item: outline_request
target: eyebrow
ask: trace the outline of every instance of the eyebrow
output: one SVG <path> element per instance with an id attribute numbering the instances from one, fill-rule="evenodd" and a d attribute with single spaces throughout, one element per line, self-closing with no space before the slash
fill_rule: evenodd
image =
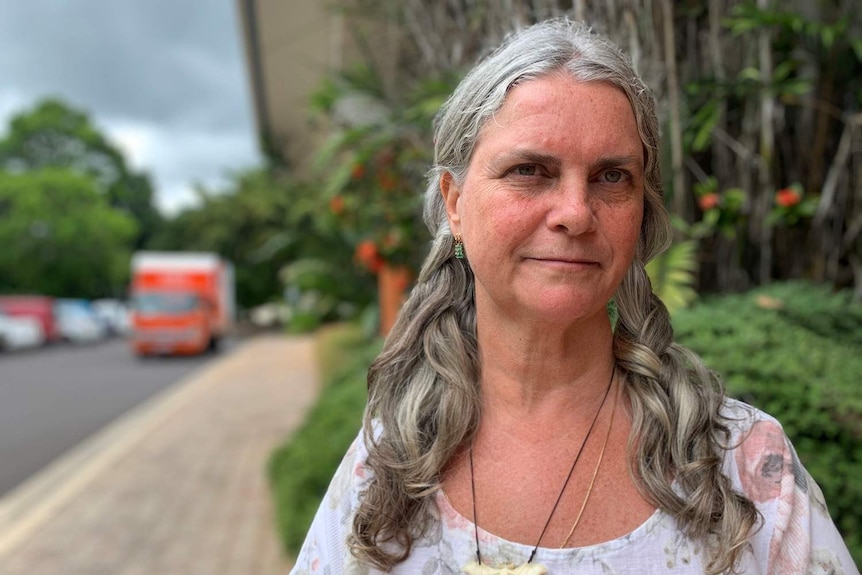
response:
<path id="1" fill-rule="evenodd" d="M 630 165 L 634 165 L 642 171 L 644 170 L 643 161 L 641 157 L 632 155 L 626 155 L 622 156 L 613 156 L 601 158 L 595 163 L 595 168 L 600 170 L 622 166 Z"/>
<path id="2" fill-rule="evenodd" d="M 492 163 L 493 165 L 504 164 L 515 162 L 534 163 L 554 167 L 559 167 L 562 163 L 561 159 L 556 156 L 531 150 L 519 150 L 515 149 L 504 153 L 497 157 Z M 623 166 L 627 166 L 634 165 L 642 171 L 644 171 L 643 160 L 640 156 L 634 155 L 623 155 L 619 156 L 609 156 L 600 158 L 594 165 L 594 169 L 601 170 Z"/>
<path id="3" fill-rule="evenodd" d="M 546 165 L 553 167 L 559 167 L 563 162 L 556 156 L 530 150 L 519 150 L 515 149 L 501 154 L 494 159 L 493 164 L 507 164 L 515 162 L 532 163 Z"/>

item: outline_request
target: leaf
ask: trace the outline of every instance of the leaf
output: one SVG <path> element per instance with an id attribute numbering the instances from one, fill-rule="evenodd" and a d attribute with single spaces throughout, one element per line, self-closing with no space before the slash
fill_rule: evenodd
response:
<path id="1" fill-rule="evenodd" d="M 697 244 L 693 241 L 684 241 L 675 244 L 647 264 L 646 269 L 651 281 L 654 292 L 665 304 L 671 314 L 678 310 L 686 307 L 696 299 L 697 295 L 693 287 L 697 268 L 696 250 Z"/>

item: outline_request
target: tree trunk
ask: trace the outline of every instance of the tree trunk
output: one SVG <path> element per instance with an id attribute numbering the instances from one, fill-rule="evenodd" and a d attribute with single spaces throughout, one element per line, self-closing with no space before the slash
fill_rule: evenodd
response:
<path id="1" fill-rule="evenodd" d="M 767 27 L 758 33 L 758 57 L 761 83 L 763 83 L 760 100 L 760 143 L 759 148 L 761 161 L 758 167 L 758 195 L 755 214 L 759 223 L 759 284 L 764 285 L 770 283 L 773 257 L 772 250 L 772 228 L 767 217 L 772 205 L 774 190 L 771 171 L 773 162 L 774 134 L 774 99 L 767 87 L 771 82 L 773 69 L 770 32 Z M 765 11 L 769 6 L 769 0 L 757 0 L 757 7 Z"/>
<path id="2" fill-rule="evenodd" d="M 687 198 L 683 168 L 683 155 L 679 92 L 679 81 L 676 60 L 674 29 L 673 0 L 661 0 L 663 33 L 664 57 L 667 80 L 667 92 L 669 107 L 669 126 L 671 150 L 671 163 L 673 188 L 672 201 L 672 210 L 674 214 L 687 219 Z"/>

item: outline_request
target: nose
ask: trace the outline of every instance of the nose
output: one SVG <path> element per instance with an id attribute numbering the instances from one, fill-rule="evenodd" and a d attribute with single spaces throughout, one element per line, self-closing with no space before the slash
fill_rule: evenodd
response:
<path id="1" fill-rule="evenodd" d="M 589 184 L 585 182 L 561 182 L 558 193 L 551 195 L 546 221 L 549 228 L 556 231 L 560 231 L 572 235 L 577 235 L 594 231 L 596 224 L 596 216 L 589 192 Z"/>

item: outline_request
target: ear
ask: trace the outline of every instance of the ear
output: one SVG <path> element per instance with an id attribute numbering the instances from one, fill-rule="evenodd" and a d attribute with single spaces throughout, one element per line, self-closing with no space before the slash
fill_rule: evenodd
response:
<path id="1" fill-rule="evenodd" d="M 450 229 L 453 234 L 460 232 L 459 200 L 461 193 L 460 187 L 455 182 L 451 173 L 445 170 L 440 179 L 440 191 L 443 198 L 450 226 Z"/>

